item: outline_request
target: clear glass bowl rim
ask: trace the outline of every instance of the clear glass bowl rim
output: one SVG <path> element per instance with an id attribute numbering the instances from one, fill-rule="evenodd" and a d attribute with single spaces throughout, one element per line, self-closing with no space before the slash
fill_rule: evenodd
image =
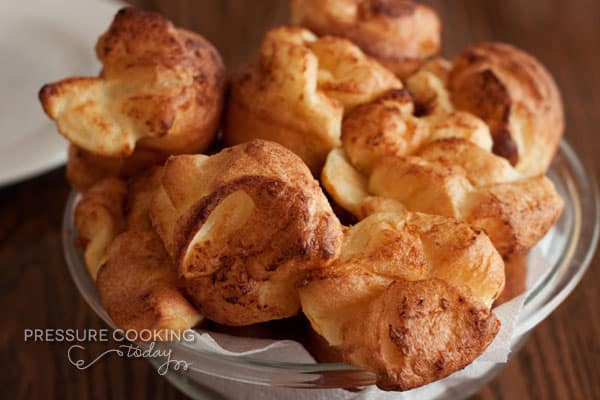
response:
<path id="1" fill-rule="evenodd" d="M 569 198 L 565 200 L 565 207 L 574 207 L 574 220 L 567 245 L 545 279 L 530 290 L 526 297 L 524 309 L 519 319 L 514 337 L 519 338 L 526 334 L 558 307 L 582 279 L 594 255 L 598 240 L 600 223 L 600 203 L 597 186 L 593 175 L 587 172 L 593 170 L 584 166 L 568 143 L 563 139 L 552 168 L 557 168 L 567 186 Z M 213 352 L 197 350 L 181 342 L 171 342 L 170 346 L 183 354 L 192 358 L 194 362 L 204 366 L 200 372 L 218 377 L 222 377 L 253 384 L 290 387 L 315 387 L 324 388 L 368 386 L 374 383 L 374 374 L 359 368 L 342 363 L 318 363 L 314 364 L 268 361 L 245 356 L 229 356 Z M 81 255 L 81 250 L 75 246 L 76 229 L 73 220 L 74 208 L 79 198 L 79 194 L 73 190 L 69 196 L 64 210 L 62 235 L 65 258 L 72 278 L 80 293 L 88 304 L 104 322 L 114 329 L 114 324 L 100 303 L 93 280 L 89 276 Z M 541 303 L 532 308 L 536 296 L 545 290 L 551 283 L 555 284 L 551 294 Z M 562 273 L 560 282 L 554 282 L 558 272 Z"/>

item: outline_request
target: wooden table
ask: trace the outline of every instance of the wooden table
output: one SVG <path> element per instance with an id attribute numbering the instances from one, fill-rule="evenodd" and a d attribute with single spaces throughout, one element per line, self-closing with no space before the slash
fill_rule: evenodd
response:
<path id="1" fill-rule="evenodd" d="M 26 328 L 99 328 L 104 326 L 82 299 L 70 279 L 63 259 L 60 235 L 62 210 L 69 190 L 61 169 L 35 179 L 0 190 L 0 314 L 2 318 L 0 341 L 2 364 L 0 383 L 4 398 L 91 399 L 116 398 L 139 399 L 150 397 L 170 399 L 185 397 L 157 375 L 145 361 L 109 357 L 88 370 L 81 373 L 67 363 L 66 356 L 67 343 L 24 343 L 22 331 Z M 600 2 L 596 0 L 565 1 L 561 0 L 445 0 L 430 2 L 440 11 L 444 24 L 444 53 L 450 56 L 471 43 L 483 40 L 499 40 L 512 43 L 536 55 L 554 75 L 562 91 L 567 115 L 567 138 L 583 158 L 592 158 L 600 152 L 600 84 Z M 567 301 L 537 328 L 522 351 L 494 381 L 473 398 L 482 399 L 600 399 L 600 273 L 597 256 L 583 281 Z M 287 21 L 287 5 L 285 0 L 217 0 L 205 1 L 183 0 L 137 0 L 137 4 L 163 13 L 178 24 L 202 33 L 220 50 L 227 65 L 233 67 L 252 57 L 265 30 Z M 107 348 L 106 343 L 88 345 L 90 354 L 98 354 Z"/>

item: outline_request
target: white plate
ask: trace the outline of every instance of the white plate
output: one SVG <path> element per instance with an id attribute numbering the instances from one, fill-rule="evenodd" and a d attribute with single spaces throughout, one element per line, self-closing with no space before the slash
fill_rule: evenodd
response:
<path id="1" fill-rule="evenodd" d="M 92 76 L 98 73 L 100 65 L 95 56 L 94 47 L 98 36 L 106 30 L 114 15 L 123 4 L 115 1 L 85 0 L 21 0 L 17 1 L 0 1 L 0 187 L 34 176 L 65 163 L 67 143 L 57 132 L 54 125 L 43 112 L 38 99 L 38 92 L 43 84 L 74 75 Z"/>

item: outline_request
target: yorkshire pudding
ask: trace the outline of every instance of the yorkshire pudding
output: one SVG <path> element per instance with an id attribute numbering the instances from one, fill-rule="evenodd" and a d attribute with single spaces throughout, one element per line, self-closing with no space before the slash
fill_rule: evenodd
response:
<path id="1" fill-rule="evenodd" d="M 356 44 L 367 54 L 373 57 L 403 79 L 409 76 L 426 60 L 439 52 L 441 37 L 441 23 L 435 11 L 428 6 L 405 0 L 290 0 L 292 24 L 302 26 L 311 30 L 318 35 L 331 35 L 347 38 Z"/>
<path id="2" fill-rule="evenodd" d="M 311 272 L 299 288 L 302 309 L 314 329 L 332 345 L 340 349 L 345 360 L 376 372 L 378 385 L 386 389 L 407 390 L 446 376 L 470 363 L 488 346 L 499 328 L 499 323 L 490 310 L 492 304 L 502 291 L 504 284 L 504 263 L 484 232 L 451 218 L 396 210 L 392 212 L 376 212 L 352 227 L 346 232 L 340 256 L 330 267 Z"/>
<path id="3" fill-rule="evenodd" d="M 292 316 L 297 313 L 299 306 L 295 285 L 306 271 L 322 268 L 336 258 L 341 242 L 342 228 L 319 186 L 304 163 L 292 152 L 273 142 L 256 140 L 226 149 L 213 156 L 173 156 L 165 164 L 160 186 L 150 212 L 153 224 L 175 264 L 190 299 L 207 318 L 226 325 L 244 325 Z"/>
<path id="4" fill-rule="evenodd" d="M 359 48 L 347 40 L 331 37 L 318 38 L 308 30 L 297 28 L 277 28 L 268 32 L 262 43 L 258 60 L 236 72 L 231 79 L 231 89 L 225 121 L 224 138 L 227 145 L 234 145 L 258 138 L 278 142 L 299 155 L 314 173 L 319 173 L 328 152 L 340 144 L 340 128 L 343 115 L 359 104 L 370 101 L 389 89 L 402 87 L 401 82 L 390 72 L 361 52 Z"/>
<path id="5" fill-rule="evenodd" d="M 95 155 L 117 159 L 130 156 L 138 148 L 150 149 L 165 154 L 199 152 L 207 149 L 215 137 L 220 119 L 224 90 L 224 68 L 219 54 L 210 43 L 197 34 L 174 27 L 172 23 L 158 14 L 125 7 L 117 13 L 110 27 L 99 39 L 96 46 L 96 54 L 103 66 L 99 77 L 76 77 L 45 85 L 40 91 L 39 97 L 45 111 L 56 123 L 59 131 L 77 147 Z"/>

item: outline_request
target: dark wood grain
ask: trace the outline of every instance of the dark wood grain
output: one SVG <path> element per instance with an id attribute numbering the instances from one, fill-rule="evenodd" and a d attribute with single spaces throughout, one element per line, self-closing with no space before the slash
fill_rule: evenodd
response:
<path id="1" fill-rule="evenodd" d="M 138 399 L 153 397 L 166 399 L 185 398 L 163 379 L 159 379 L 145 361 L 109 357 L 84 373 L 77 371 L 66 362 L 66 344 L 23 342 L 23 328 L 96 328 L 104 326 L 80 297 L 70 279 L 63 259 L 60 238 L 61 213 L 69 190 L 63 176 L 64 171 L 60 169 L 41 177 L 0 190 L 0 314 L 3 318 L 0 333 L 2 398 L 87 399 L 121 398 Z M 449 57 L 472 42 L 486 40 L 499 40 L 512 43 L 536 55 L 554 75 L 563 93 L 567 119 L 567 138 L 583 158 L 594 159 L 600 152 L 600 23 L 600 2 L 593 0 L 566 1 L 562 0 L 452 0 L 428 1 L 438 9 L 444 21 L 444 51 Z M 567 301 L 536 329 L 521 352 L 496 379 L 476 395 L 474 399 L 600 399 L 600 273 L 597 256 L 583 281 Z M 253 56 L 265 29 L 287 21 L 287 5 L 285 0 L 217 0 L 205 1 L 183 0 L 136 0 L 137 4 L 145 8 L 160 11 L 178 24 L 204 34 L 220 50 L 228 67 L 235 67 Z M 104 342 L 88 346 L 90 353 L 101 353 L 107 346 Z"/>

